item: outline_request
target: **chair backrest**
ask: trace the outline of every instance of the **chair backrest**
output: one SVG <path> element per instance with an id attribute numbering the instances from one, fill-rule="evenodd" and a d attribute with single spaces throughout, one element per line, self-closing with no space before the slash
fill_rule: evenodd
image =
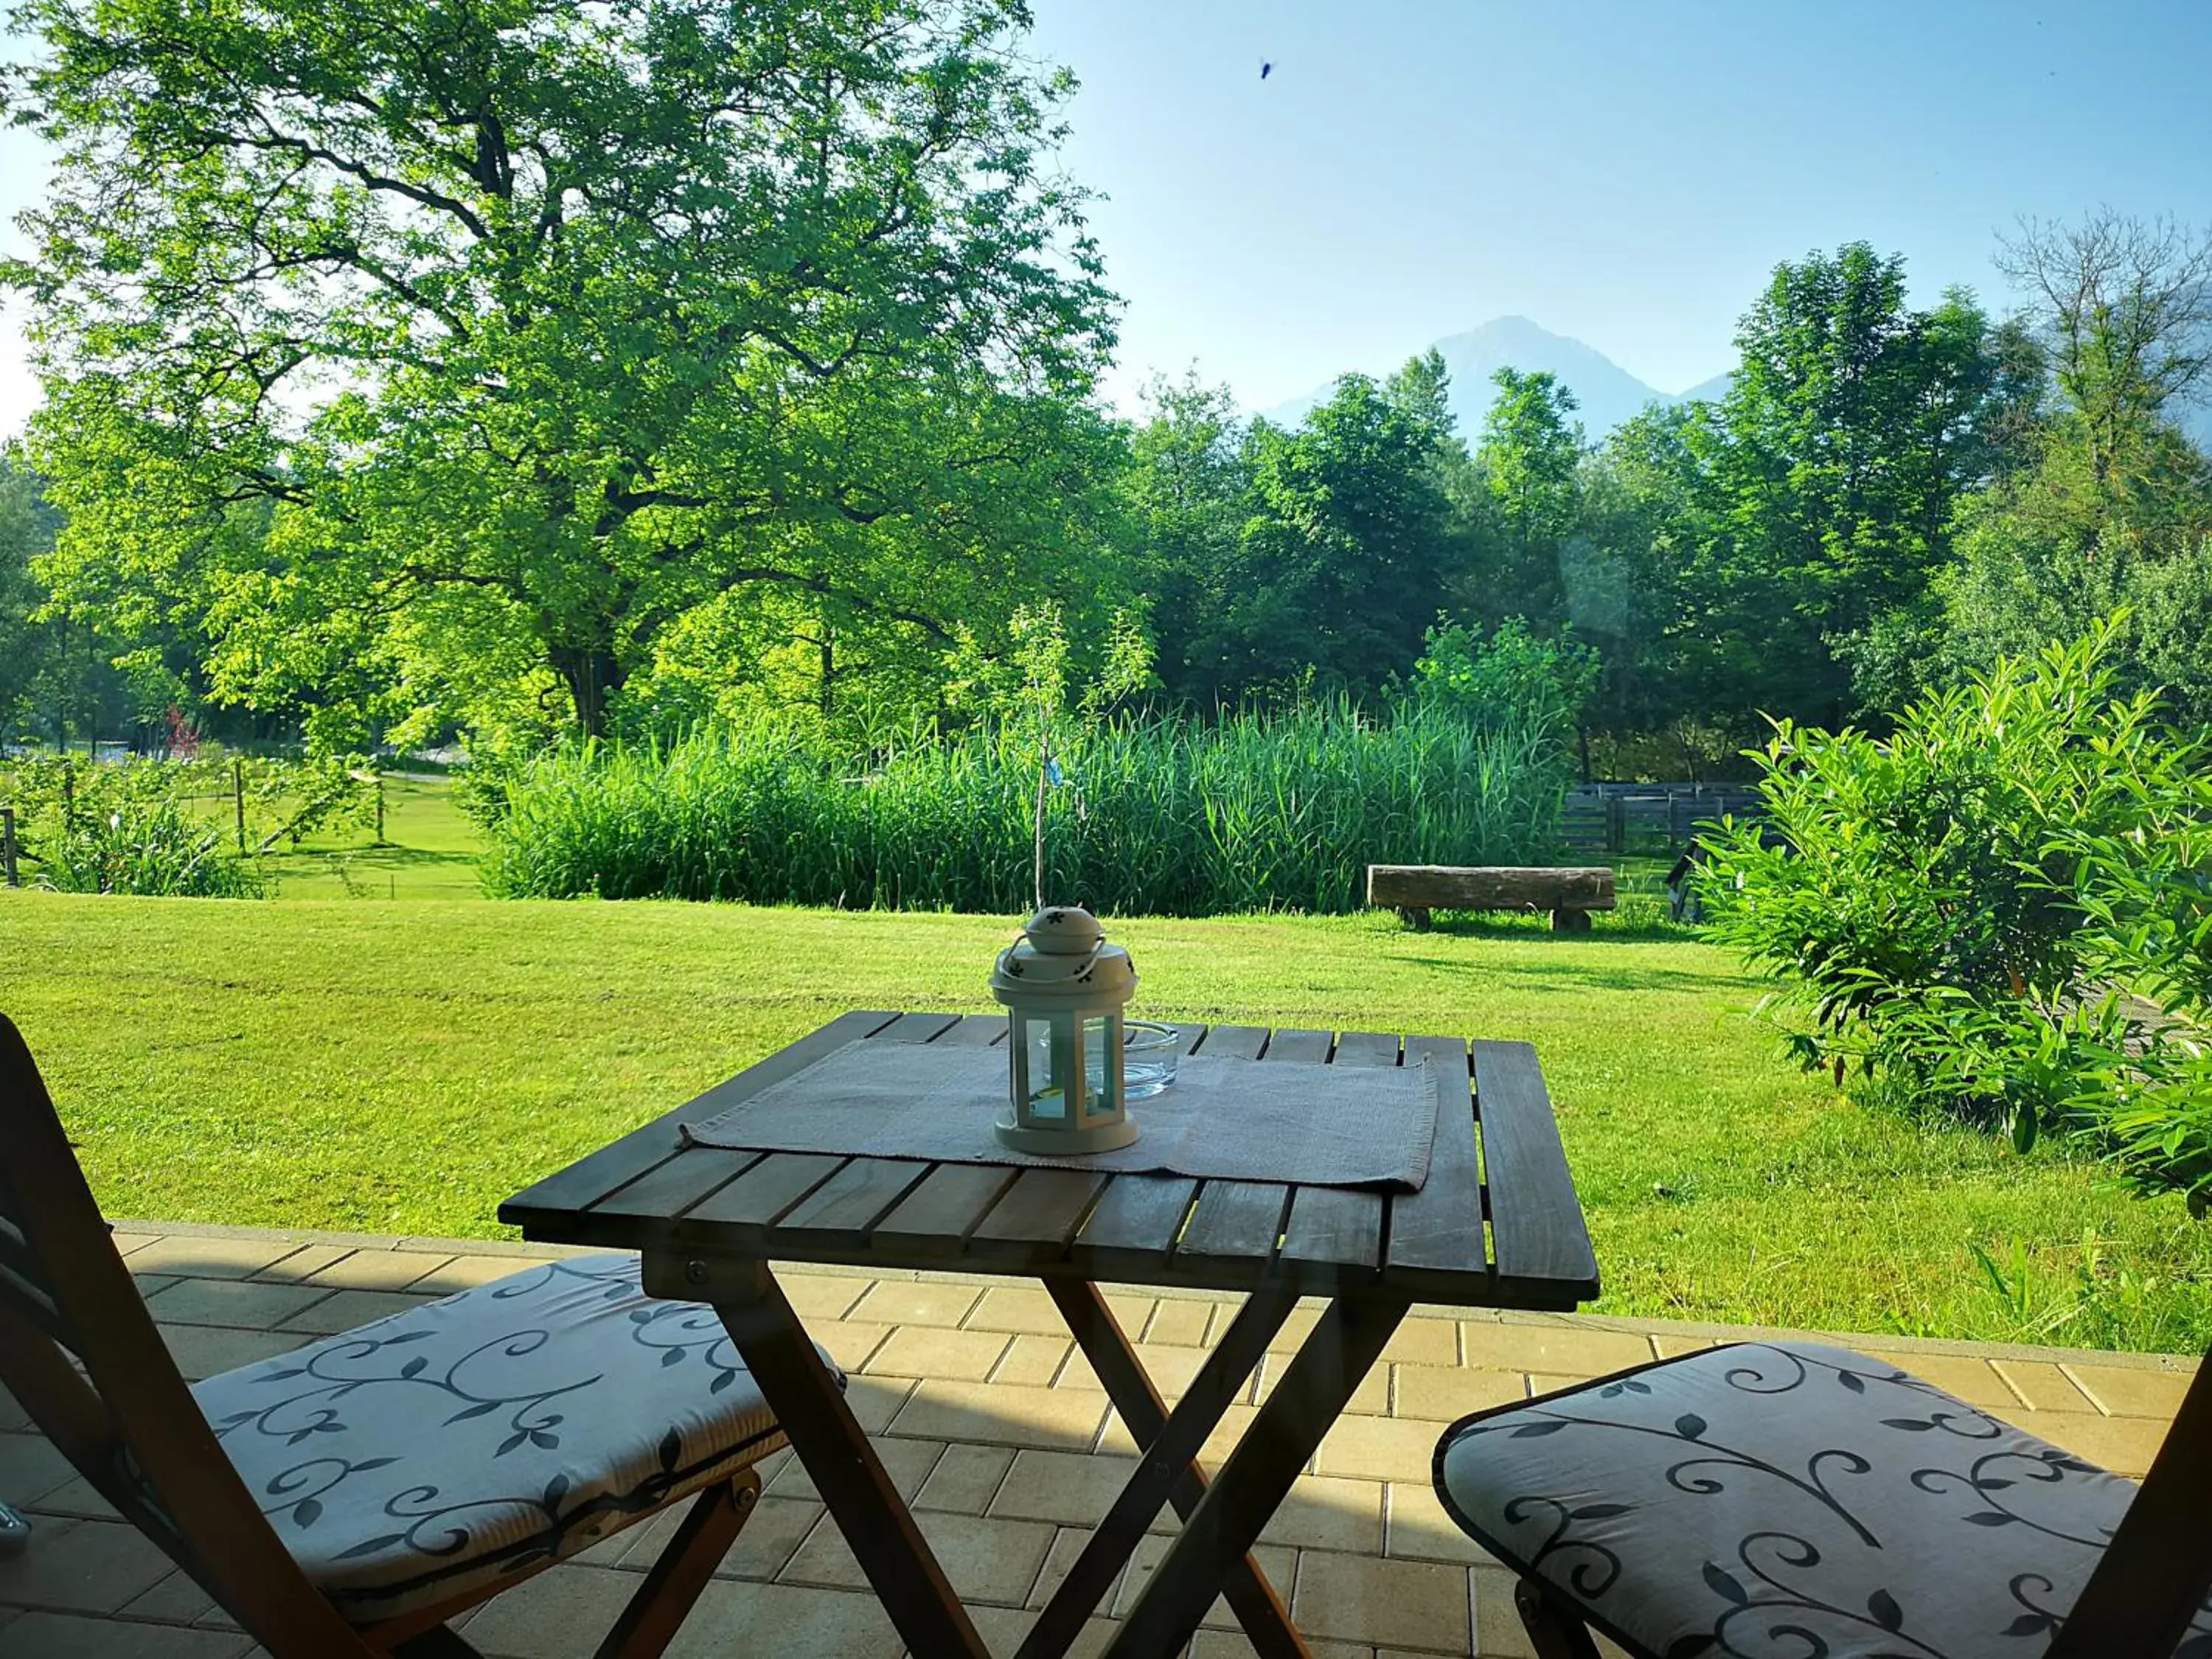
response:
<path id="1" fill-rule="evenodd" d="M 2172 1654 L 2212 1587 L 2212 1352 L 2200 1365 L 2145 1480 L 2048 1654 L 2046 1659 L 2097 1659 L 2140 1655 L 2156 1659 Z"/>
<path id="2" fill-rule="evenodd" d="M 302 1575 L 228 1461 L 168 1352 L 102 1219 L 34 1061 L 14 1024 L 0 1015 L 0 1381 L 79 1473 L 274 1652 L 365 1652 L 341 1617 Z"/>

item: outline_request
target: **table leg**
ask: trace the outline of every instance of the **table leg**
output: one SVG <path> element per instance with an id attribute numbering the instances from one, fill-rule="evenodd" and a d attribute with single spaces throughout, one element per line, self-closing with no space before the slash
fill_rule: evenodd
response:
<path id="1" fill-rule="evenodd" d="M 1181 1650 L 1237 1562 L 1245 1557 L 1404 1316 L 1410 1304 L 1401 1297 L 1339 1297 L 1331 1303 L 1153 1575 L 1153 1578 L 1105 1650 L 1107 1659 L 1149 1659 Z"/>
<path id="2" fill-rule="evenodd" d="M 1168 1412 L 1095 1284 L 1048 1278 L 1043 1282 L 1140 1449 L 1142 1461 L 1030 1632 L 1017 1659 L 1047 1659 L 1066 1651 L 1118 1571 L 1130 1559 L 1150 1521 L 1164 1500 L 1186 1519 L 1198 1509 L 1208 1486 L 1195 1456 L 1297 1304 L 1296 1291 L 1272 1287 L 1254 1291 L 1211 1352 L 1172 1413 Z M 1279 1600 L 1249 1553 L 1228 1567 L 1224 1591 L 1262 1659 L 1310 1659 Z"/>
<path id="3" fill-rule="evenodd" d="M 764 1262 L 716 1262 L 708 1294 L 801 1464 L 805 1467 L 891 1620 L 912 1653 L 945 1659 L 990 1659 L 986 1648 L 837 1385 Z"/>

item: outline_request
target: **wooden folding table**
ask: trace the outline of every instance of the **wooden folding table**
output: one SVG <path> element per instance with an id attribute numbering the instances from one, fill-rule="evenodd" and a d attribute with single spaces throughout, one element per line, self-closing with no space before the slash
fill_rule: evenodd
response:
<path id="1" fill-rule="evenodd" d="M 774 1275 L 777 1261 L 1036 1277 L 1051 1296 L 1142 1453 L 1129 1480 L 1030 1629 L 1019 1659 L 1064 1655 L 1164 1502 L 1186 1524 L 1107 1650 L 1110 1659 L 1153 1659 L 1181 1650 L 1219 1594 L 1265 1659 L 1291 1659 L 1308 1651 L 1251 1553 L 1263 1528 L 1413 1302 L 1565 1311 L 1598 1294 L 1598 1273 L 1535 1054 L 1527 1043 L 1218 1025 L 1182 1027 L 1184 1051 L 1251 1061 L 1249 1088 L 1264 1091 L 1271 1060 L 1381 1067 L 1430 1059 L 1462 1085 L 1444 1104 L 1425 1184 L 1408 1194 L 1152 1175 L 686 1147 L 677 1126 L 716 1115 L 853 1040 L 984 1045 L 1004 1041 L 1004 1018 L 848 1013 L 693 1101 L 514 1196 L 500 1213 L 532 1239 L 641 1251 L 649 1292 L 713 1304 L 910 1651 L 935 1659 L 987 1659 L 988 1650 Z M 1246 1300 L 1172 1411 L 1167 1408 L 1100 1291 L 1109 1283 L 1246 1292 Z M 1212 1482 L 1195 1460 L 1302 1295 L 1328 1298 L 1314 1328 Z"/>

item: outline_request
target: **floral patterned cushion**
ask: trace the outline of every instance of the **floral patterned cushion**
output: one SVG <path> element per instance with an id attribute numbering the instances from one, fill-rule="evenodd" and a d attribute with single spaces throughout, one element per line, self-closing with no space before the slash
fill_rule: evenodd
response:
<path id="1" fill-rule="evenodd" d="M 1455 1520 L 1506 1564 L 1553 1585 L 1601 1631 L 1663 1659 L 2039 1659 L 2087 1580 L 2136 1487 L 1892 1366 L 1844 1349 L 1796 1344 L 1746 1344 L 1712 1350 L 1464 1419 L 1447 1431 L 1436 1453 L 1437 1488 Z M 2194 1659 L 2212 1657 L 2212 1612 L 2207 1612 L 2178 1651 Z"/>
<path id="2" fill-rule="evenodd" d="M 198 1383 L 192 1391 L 235 1466 L 307 1576 L 350 1618 L 363 1624 L 430 1605 L 549 1560 L 565 1558 L 676 1499 L 728 1476 L 784 1443 L 778 1426 L 711 1307 L 646 1297 L 635 1257 L 605 1256 L 556 1261 Z"/>

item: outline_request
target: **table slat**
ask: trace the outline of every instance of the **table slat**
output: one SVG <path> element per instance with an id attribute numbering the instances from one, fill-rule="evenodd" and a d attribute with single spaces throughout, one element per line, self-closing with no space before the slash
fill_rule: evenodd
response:
<path id="1" fill-rule="evenodd" d="M 1463 1039 L 1408 1037 L 1404 1050 L 1409 1064 L 1425 1057 L 1432 1060 L 1439 1091 L 1439 1115 L 1428 1176 L 1419 1191 L 1393 1195 L 1389 1212 L 1386 1278 L 1426 1273 L 1448 1275 L 1486 1273 L 1489 1271 L 1480 1198 L 1480 1175 L 1468 1044 Z"/>
<path id="2" fill-rule="evenodd" d="M 902 1254 L 935 1257 L 958 1255 L 975 1226 L 1012 1184 L 1018 1170 L 1000 1166 L 945 1164 L 936 1166 L 913 1192 L 876 1224 L 872 1242 L 877 1253 L 895 1257 Z"/>
<path id="3" fill-rule="evenodd" d="M 1213 1058 L 1256 1060 L 1267 1044 L 1270 1033 L 1266 1027 L 1216 1024 L 1206 1029 L 1202 1044 L 1194 1051 Z"/>
<path id="4" fill-rule="evenodd" d="M 1501 1282 L 1526 1281 L 1595 1296 L 1599 1274 L 1534 1050 L 1528 1043 L 1479 1041 L 1471 1045 L 1497 1270 Z"/>
<path id="5" fill-rule="evenodd" d="M 1109 1175 L 1100 1171 L 1026 1168 L 969 1237 L 970 1251 L 986 1251 L 996 1261 L 1016 1255 L 1025 1261 L 1058 1262 Z"/>
<path id="6" fill-rule="evenodd" d="M 1182 1022 L 1176 1025 L 1179 1037 L 1176 1052 L 1180 1056 L 1192 1054 L 1206 1038 L 1210 1028 L 1204 1023 Z"/>
<path id="7" fill-rule="evenodd" d="M 1264 1266 L 1274 1255 L 1291 1189 L 1280 1183 L 1210 1180 L 1206 1182 L 1176 1253 L 1177 1259 L 1199 1258 L 1251 1262 Z"/>
<path id="8" fill-rule="evenodd" d="M 1158 1273 L 1182 1228 L 1199 1183 L 1194 1179 L 1164 1175 L 1121 1175 L 1111 1182 L 1069 1247 L 1070 1264 L 1096 1279 L 1110 1279 L 1116 1272 Z"/>
<path id="9" fill-rule="evenodd" d="M 1332 1034 L 1327 1030 L 1288 1030 L 1275 1031 L 1267 1041 L 1261 1060 L 1291 1061 L 1316 1064 L 1326 1063 L 1329 1060 L 1332 1045 Z"/>
<path id="10" fill-rule="evenodd" d="M 772 1248 L 779 1249 L 795 1245 L 860 1247 L 867 1243 L 876 1224 L 911 1192 L 935 1166 L 921 1161 L 857 1157 L 786 1214 L 775 1227 Z"/>
<path id="11" fill-rule="evenodd" d="M 871 1034 L 871 1040 L 925 1043 L 936 1040 L 960 1022 L 961 1017 L 955 1014 L 908 1012 L 899 1015 L 894 1022 Z"/>
<path id="12" fill-rule="evenodd" d="M 1379 1270 L 1387 1196 L 1378 1192 L 1343 1188 L 1300 1187 L 1293 1193 L 1280 1253 L 1285 1261 L 1332 1265 L 1341 1270 L 1347 1283 L 1370 1276 Z"/>
<path id="13" fill-rule="evenodd" d="M 685 1211 L 759 1162 L 763 1153 L 695 1146 L 671 1158 L 590 1206 L 592 1215 L 608 1218 L 665 1218 Z"/>
<path id="14" fill-rule="evenodd" d="M 1332 1064 L 1364 1067 L 1396 1067 L 1400 1059 L 1400 1038 L 1395 1034 L 1359 1033 L 1347 1032 L 1338 1036 Z"/>
<path id="15" fill-rule="evenodd" d="M 544 1237 L 578 1212 L 671 1157 L 680 1149 L 676 1126 L 711 1117 L 801 1070 L 846 1042 L 880 1030 L 901 1017 L 890 1012 L 855 1012 L 844 1014 L 690 1101 L 519 1193 L 500 1206 L 499 1218 L 509 1225 L 540 1228 Z"/>
<path id="16" fill-rule="evenodd" d="M 848 1160 L 840 1155 L 783 1152 L 769 1154 L 736 1180 L 675 1218 L 678 1232 L 696 1237 L 710 1230 L 717 1246 L 758 1249 L 775 1221 L 835 1174 Z"/>
<path id="17" fill-rule="evenodd" d="M 970 1014 L 959 1018 L 957 1024 L 933 1040 L 937 1046 L 969 1048 L 994 1046 L 1003 1042 L 1008 1031 L 1007 1017 L 1002 1014 Z"/>

